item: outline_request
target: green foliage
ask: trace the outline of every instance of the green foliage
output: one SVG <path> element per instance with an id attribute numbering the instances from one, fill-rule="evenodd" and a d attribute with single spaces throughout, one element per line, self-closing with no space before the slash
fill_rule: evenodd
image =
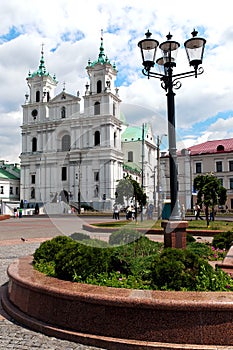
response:
<path id="1" fill-rule="evenodd" d="M 215 271 L 214 269 L 210 270 L 208 264 L 204 265 L 204 264 L 200 266 L 200 270 L 199 273 L 196 278 L 196 290 L 199 291 L 233 291 L 233 281 L 232 277 L 223 271 L 219 268 L 218 267 Z"/>
<path id="2" fill-rule="evenodd" d="M 233 232 L 229 231 L 227 232 L 223 232 L 218 234 L 214 236 L 213 241 L 212 245 L 216 248 L 229 250 L 233 242 Z"/>
<path id="3" fill-rule="evenodd" d="M 198 175 L 194 180 L 194 189 L 198 191 L 197 195 L 197 199 L 199 204 L 204 204 L 207 209 L 207 213 L 209 207 L 212 208 L 212 212 L 214 215 L 214 208 L 216 204 L 224 205 L 226 201 L 227 197 L 227 193 L 226 189 L 222 186 L 220 181 L 217 177 L 212 174 L 208 174 L 204 175 Z"/>
<path id="4" fill-rule="evenodd" d="M 73 280 L 74 276 L 78 276 L 80 279 L 80 281 L 84 281 L 89 275 L 95 275 L 99 273 L 104 272 L 108 270 L 109 261 L 110 257 L 110 249 L 105 249 L 97 247 L 93 247 L 89 245 L 85 245 L 75 241 L 75 245 L 66 245 L 63 250 L 58 253 L 55 258 L 55 267 L 56 277 L 67 280 Z"/>
<path id="5" fill-rule="evenodd" d="M 184 250 L 171 248 L 165 248 L 162 253 L 160 257 L 155 259 L 154 264 L 154 268 L 152 272 L 152 276 L 153 282 L 155 289 L 176 290 L 195 290 L 195 280 L 200 268 L 201 263 L 204 264 L 205 262 L 192 252 L 188 250 Z"/>
<path id="6" fill-rule="evenodd" d="M 133 274 L 142 276 L 147 274 L 148 269 L 150 269 L 152 261 L 152 256 L 159 254 L 162 248 L 162 244 L 157 242 L 150 241 L 147 237 L 142 237 L 132 242 L 116 247 L 112 251 L 111 259 L 110 263 L 110 267 L 109 267 L 111 271 L 120 271 L 127 275 Z"/>
<path id="7" fill-rule="evenodd" d="M 90 239 L 90 236 L 84 233 L 78 233 L 76 232 L 70 235 L 70 237 L 74 240 L 78 241 L 82 241 L 85 240 Z"/>
<path id="8" fill-rule="evenodd" d="M 72 239 L 66 236 L 58 236 L 50 240 L 43 242 L 38 249 L 37 248 L 34 254 L 34 258 L 33 263 L 37 263 L 42 260 L 43 261 L 54 261 L 54 259 L 57 253 L 62 250 L 65 245 L 69 242 L 73 242 Z"/>
<path id="9" fill-rule="evenodd" d="M 187 245 L 187 249 L 191 251 L 203 259 L 207 260 L 208 261 L 219 261 L 224 259 L 227 253 L 225 249 L 222 249 L 216 248 L 213 246 L 211 246 L 208 244 L 197 242 L 193 242 L 188 244 Z"/>
<path id="10" fill-rule="evenodd" d="M 33 262 L 36 269 L 48 275 L 71 281 L 123 288 L 174 290 L 203 291 L 213 291 L 228 290 L 233 291 L 233 281 L 226 273 L 219 269 L 215 271 L 208 262 L 208 260 L 223 257 L 224 252 L 217 248 L 211 247 L 205 244 L 192 242 L 188 244 L 186 250 L 168 248 L 164 250 L 162 243 L 152 241 L 144 236 L 138 237 L 129 243 L 118 246 L 111 246 L 105 242 L 97 240 L 85 239 L 81 242 L 72 240 L 71 238 L 63 236 L 59 236 L 49 241 L 42 243 L 35 253 Z M 126 242 L 130 236 L 123 236 L 123 241 Z"/>
<path id="11" fill-rule="evenodd" d="M 112 245 L 123 245 L 132 242 L 136 240 L 142 236 L 142 234 L 135 229 L 130 229 L 126 227 L 124 227 L 119 230 L 115 232 L 112 233 L 109 238 L 109 244 Z"/>
<path id="12" fill-rule="evenodd" d="M 195 242 L 196 241 L 194 237 L 189 233 L 187 233 L 186 236 L 186 242 L 188 243 Z"/>
<path id="13" fill-rule="evenodd" d="M 116 198 L 116 203 L 121 204 L 122 204 L 123 206 L 125 198 L 126 199 L 128 203 L 129 199 L 134 199 L 134 200 L 139 202 L 140 205 L 145 205 L 147 201 L 146 196 L 140 184 L 130 176 L 128 175 L 122 179 L 118 181 L 118 184 L 116 190 L 117 195 Z"/>

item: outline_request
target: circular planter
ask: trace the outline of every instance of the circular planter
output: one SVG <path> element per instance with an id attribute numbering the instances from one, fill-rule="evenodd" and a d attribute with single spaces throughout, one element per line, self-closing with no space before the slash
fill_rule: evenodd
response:
<path id="1" fill-rule="evenodd" d="M 49 277 L 35 270 L 32 265 L 32 257 L 28 256 L 17 260 L 8 267 L 9 282 L 2 299 L 5 310 L 18 321 L 32 328 L 54 336 L 94 346 L 102 347 L 108 349 L 190 349 L 221 349 L 221 346 L 233 346 L 233 292 L 173 292 L 136 290 L 101 287 L 92 285 L 68 282 Z"/>

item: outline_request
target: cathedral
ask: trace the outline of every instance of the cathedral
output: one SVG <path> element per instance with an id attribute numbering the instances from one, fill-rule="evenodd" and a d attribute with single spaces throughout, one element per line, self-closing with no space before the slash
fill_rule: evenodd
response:
<path id="1" fill-rule="evenodd" d="M 65 210 L 64 203 L 73 204 L 80 212 L 81 206 L 89 206 L 97 210 L 111 210 L 114 203 L 116 194 L 117 181 L 137 166 L 138 181 L 141 182 L 140 162 L 139 155 L 143 153 L 145 169 L 144 173 L 145 179 L 144 184 L 153 200 L 153 180 L 150 175 L 154 173 L 155 147 L 153 134 L 151 128 L 147 125 L 144 143 L 138 136 L 136 140 L 131 136 L 131 141 L 139 141 L 138 150 L 127 146 L 127 153 L 125 157 L 122 142 L 122 135 L 127 133 L 127 126 L 123 120 L 120 108 L 121 102 L 115 82 L 117 75 L 116 65 L 110 62 L 104 52 L 102 37 L 97 60 L 92 62 L 89 60 L 86 68 L 89 80 L 85 87 L 85 93 L 83 97 L 84 111 L 80 111 L 80 96 L 67 93 L 65 88 L 56 95 L 55 90 L 58 83 L 55 76 L 51 76 L 46 70 L 43 46 L 38 70 L 29 73 L 26 79 L 29 89 L 29 93 L 25 95 L 25 102 L 23 106 L 23 120 L 21 128 L 22 138 L 20 197 L 27 205 L 44 205 L 47 212 L 61 212 L 58 208 Z M 132 152 L 137 153 L 138 165 L 133 164 Z M 147 151 L 142 150 L 142 146 L 149 149 L 150 165 L 147 158 Z M 130 161 L 134 166 L 130 169 Z M 149 173 L 145 170 L 149 166 Z M 125 143 L 128 138 L 124 138 Z"/>

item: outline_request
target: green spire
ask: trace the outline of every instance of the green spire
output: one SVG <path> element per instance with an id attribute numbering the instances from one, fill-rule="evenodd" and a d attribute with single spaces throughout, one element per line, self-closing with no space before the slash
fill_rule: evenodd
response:
<path id="1" fill-rule="evenodd" d="M 98 62 L 103 63 L 101 64 L 105 63 L 105 57 L 103 43 L 103 38 L 101 35 L 101 44 L 99 50 Z"/>
<path id="2" fill-rule="evenodd" d="M 110 61 L 107 56 L 105 57 L 103 42 L 103 30 L 101 30 L 101 42 L 99 50 L 98 60 L 91 62 L 89 59 L 88 63 L 88 67 L 89 66 L 93 67 L 94 66 L 98 63 L 105 64 L 111 64 Z"/>
<path id="3" fill-rule="evenodd" d="M 46 76 L 50 76 L 49 72 L 46 71 L 44 56 L 44 52 L 43 50 L 44 44 L 42 44 L 42 46 L 40 62 L 38 69 L 38 70 L 32 73 L 29 71 L 28 77 L 31 78 L 35 77 L 36 76 L 41 76 L 39 77 Z M 56 80 L 56 78 L 54 74 L 53 80 Z"/>

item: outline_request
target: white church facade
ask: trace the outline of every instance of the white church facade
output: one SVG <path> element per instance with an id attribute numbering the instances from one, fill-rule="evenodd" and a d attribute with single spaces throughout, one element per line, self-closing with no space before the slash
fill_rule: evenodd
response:
<path id="1" fill-rule="evenodd" d="M 55 96 L 55 90 L 57 83 L 55 76 L 51 76 L 46 70 L 42 49 L 40 64 L 38 70 L 28 75 L 27 81 L 30 90 L 23 107 L 22 139 L 21 168 L 21 185 L 20 198 L 27 203 L 52 203 L 67 202 L 86 203 L 96 209 L 111 208 L 115 198 L 117 182 L 123 175 L 123 156 L 121 144 L 122 123 L 120 119 L 120 105 L 121 101 L 118 95 L 118 90 L 114 86 L 117 73 L 116 67 L 105 57 L 102 38 L 98 60 L 93 62 L 88 61 L 87 71 L 89 78 L 89 82 L 86 86 L 84 101 L 84 111 L 80 113 L 80 97 L 69 94 L 64 90 Z"/>
<path id="2" fill-rule="evenodd" d="M 80 101 L 79 92 L 76 96 L 66 92 L 65 88 L 56 95 L 57 79 L 46 71 L 43 48 L 42 49 L 39 67 L 37 71 L 28 74 L 27 81 L 29 92 L 23 105 L 23 120 L 21 128 L 22 139 L 20 193 L 20 199 L 29 207 L 34 207 L 37 203 L 40 207 L 45 206 L 45 211 L 49 212 L 58 211 L 58 207 L 64 211 L 68 209 L 67 203 L 76 206 L 77 210 L 86 205 L 90 206 L 97 210 L 111 210 L 115 200 L 117 183 L 127 173 L 135 175 L 135 160 L 137 164 L 137 181 L 142 184 L 142 173 L 144 178 L 144 188 L 150 202 L 154 201 L 153 185 L 154 181 L 152 177 L 155 166 L 155 144 L 151 127 L 147 126 L 146 130 L 150 130 L 149 149 L 149 159 L 147 150 L 148 140 L 144 141 L 146 153 L 142 155 L 142 141 L 138 137 L 138 130 L 132 141 L 132 148 L 124 139 L 122 143 L 122 137 L 129 126 L 125 124 L 120 108 L 121 101 L 115 83 L 117 72 L 115 64 L 111 64 L 104 52 L 102 37 L 97 61 L 92 62 L 89 60 L 86 68 L 89 80 L 85 87 L 85 93 L 83 97 L 84 109 L 80 112 Z M 133 153 L 138 157 L 133 160 L 129 155 Z M 138 151 L 134 148 L 138 143 Z M 126 163 L 126 170 L 122 166 Z M 148 132 L 144 137 L 148 137 Z"/>

